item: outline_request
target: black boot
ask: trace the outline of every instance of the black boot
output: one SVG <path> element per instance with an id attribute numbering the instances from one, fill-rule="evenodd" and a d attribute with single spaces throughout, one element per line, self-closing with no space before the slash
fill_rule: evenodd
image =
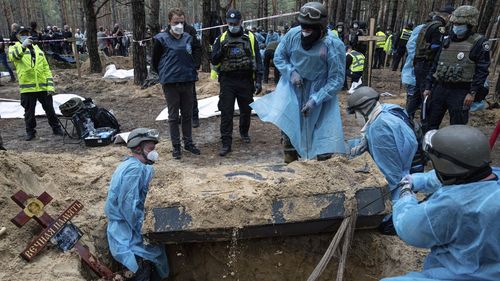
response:
<path id="1" fill-rule="evenodd" d="M 53 133 L 54 135 L 63 136 L 64 134 L 64 132 L 61 127 L 57 127 L 53 129 Z"/>
<path id="2" fill-rule="evenodd" d="M 0 152 L 1 150 L 6 151 L 5 146 L 4 148 L 1 144 L 0 147 Z"/>
<path id="3" fill-rule="evenodd" d="M 251 139 L 248 134 L 241 134 L 241 137 L 244 143 L 248 143 L 247 144 L 251 142 Z"/>
<path id="4" fill-rule="evenodd" d="M 34 133 L 27 133 L 25 137 L 25 141 L 29 141 L 33 140 L 36 136 L 36 133 L 32 132 Z"/>
<path id="5" fill-rule="evenodd" d="M 182 151 L 181 153 L 181 148 L 180 144 L 176 144 L 178 145 L 173 145 L 173 149 L 172 154 L 173 158 L 179 160 L 177 159 L 181 159 Z"/>
<path id="6" fill-rule="evenodd" d="M 192 143 L 188 143 L 184 145 L 184 149 L 191 152 L 192 154 L 199 155 L 201 154 L 200 150 Z"/>
<path id="7" fill-rule="evenodd" d="M 219 152 L 220 157 L 221 156 L 226 156 L 230 151 L 231 153 L 231 146 L 229 145 L 223 145 Z"/>

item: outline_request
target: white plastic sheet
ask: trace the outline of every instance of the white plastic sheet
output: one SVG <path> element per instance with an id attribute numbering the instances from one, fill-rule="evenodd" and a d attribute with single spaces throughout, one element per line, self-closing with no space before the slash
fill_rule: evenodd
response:
<path id="1" fill-rule="evenodd" d="M 207 118 L 220 115 L 221 114 L 219 110 L 218 111 L 218 106 L 219 96 L 215 96 L 203 99 L 202 99 L 198 101 L 199 117 L 200 118 Z M 165 109 L 161 111 L 161 113 L 157 116 L 156 121 L 168 120 L 168 110 L 166 107 Z M 239 108 L 237 102 L 235 102 L 235 110 L 239 110 Z M 260 99 L 260 97 L 254 97 L 254 101 Z M 254 110 L 251 114 L 255 114 Z"/>
<path id="2" fill-rule="evenodd" d="M 8 102 L 0 102 L 0 117 L 5 119 L 10 118 L 24 118 L 24 108 L 21 106 L 20 101 L 10 101 Z M 53 96 L 53 106 L 55 111 L 57 115 L 62 115 L 59 109 L 59 106 L 67 101 L 72 98 L 77 97 L 83 100 L 84 98 L 77 95 L 71 94 L 59 94 Z M 36 116 L 45 116 L 45 112 L 39 102 L 37 102 L 35 113 Z"/>
<path id="3" fill-rule="evenodd" d="M 132 79 L 134 76 L 134 69 L 125 70 L 123 69 L 116 69 L 116 66 L 113 64 L 111 64 L 106 67 L 106 71 L 103 77 L 105 79 Z"/>

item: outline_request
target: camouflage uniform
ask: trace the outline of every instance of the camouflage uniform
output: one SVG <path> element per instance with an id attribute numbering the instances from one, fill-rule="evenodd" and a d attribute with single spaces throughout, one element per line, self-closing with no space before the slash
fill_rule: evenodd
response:
<path id="1" fill-rule="evenodd" d="M 468 124 L 469 106 L 464 106 L 464 101 L 469 93 L 473 96 L 480 91 L 489 73 L 488 68 L 490 64 L 490 46 L 488 40 L 483 36 L 472 31 L 474 26 L 477 26 L 477 22 L 479 14 L 478 10 L 472 6 L 460 6 L 453 13 L 449 21 L 455 25 L 459 25 L 468 24 L 468 29 L 464 36 L 460 38 L 452 32 L 449 37 L 445 39 L 443 46 L 438 52 L 436 56 L 431 69 L 427 75 L 425 89 L 431 90 L 428 125 L 427 130 L 438 129 L 447 110 L 450 116 L 450 124 Z"/>

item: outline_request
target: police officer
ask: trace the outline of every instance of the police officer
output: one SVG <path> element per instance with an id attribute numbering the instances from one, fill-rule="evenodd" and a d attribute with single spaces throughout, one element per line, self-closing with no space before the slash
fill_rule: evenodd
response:
<path id="1" fill-rule="evenodd" d="M 276 67 L 274 66 L 273 59 L 275 51 L 279 43 L 279 41 L 273 41 L 266 46 L 264 53 L 264 83 L 267 84 L 268 82 L 269 72 L 269 68 L 272 66 L 274 69 L 274 80 L 275 84 L 277 84 L 280 78 L 280 74 Z"/>
<path id="2" fill-rule="evenodd" d="M 386 39 L 386 35 L 382 30 L 380 26 L 377 26 L 377 31 L 375 35 L 382 38 L 376 40 L 376 47 L 374 57 L 373 69 L 378 69 L 382 67 L 383 67 L 385 56 L 384 48 Z"/>
<path id="3" fill-rule="evenodd" d="M 46 114 L 49 124 L 52 128 L 54 135 L 64 135 L 53 107 L 53 102 L 52 95 L 54 92 L 54 84 L 49 65 L 42 50 L 30 39 L 30 29 L 23 28 L 16 35 L 17 40 L 15 44 L 9 47 L 9 60 L 13 62 L 16 68 L 21 96 L 21 104 L 25 110 L 26 141 L 32 141 L 36 136 L 36 126 L 35 111 L 37 100 L 40 102 Z"/>
<path id="4" fill-rule="evenodd" d="M 345 37 L 345 33 L 344 24 L 343 22 L 338 22 L 335 27 L 336 28 L 332 30 L 333 33 L 337 35 L 342 42 L 344 42 Z"/>
<path id="5" fill-rule="evenodd" d="M 451 5 L 447 5 L 442 8 L 433 16 L 431 21 L 425 24 L 420 30 L 416 39 L 415 54 L 413 61 L 415 80 L 415 86 L 413 95 L 408 95 L 407 106 L 407 110 L 410 118 L 414 118 L 414 114 L 423 102 L 422 98 L 422 94 L 424 90 L 425 78 L 429 72 L 436 55 L 442 46 L 444 36 L 447 35 L 446 25 L 454 9 Z M 422 118 L 422 110 L 420 120 L 424 121 Z"/>
<path id="6" fill-rule="evenodd" d="M 409 23 L 405 25 L 405 26 L 401 31 L 394 36 L 394 48 L 395 52 L 392 67 L 392 71 L 396 71 L 398 67 L 401 60 L 405 57 L 406 53 L 406 45 L 411 35 L 412 30 L 413 28 L 413 24 Z"/>
<path id="7" fill-rule="evenodd" d="M 450 37 L 444 41 L 443 46 L 438 53 L 433 65 L 426 78 L 426 88 L 423 95 L 425 97 L 430 95 L 431 104 L 429 110 L 429 117 L 427 130 L 438 129 L 447 109 L 450 116 L 450 124 L 467 124 L 468 120 L 470 106 L 474 100 L 476 93 L 480 91 L 489 73 L 488 68 L 490 64 L 490 45 L 487 39 L 483 36 L 474 32 L 474 28 L 478 23 L 479 12 L 475 7 L 466 5 L 457 8 L 451 16 L 450 21 L 453 25 L 452 31 Z"/>
<path id="8" fill-rule="evenodd" d="M 350 46 L 347 47 L 346 66 L 346 78 L 344 81 L 344 88 L 347 89 L 347 77 L 351 77 L 352 83 L 358 83 L 361 78 L 363 74 L 364 69 L 365 57 L 363 54 L 355 50 Z"/>
<path id="9" fill-rule="evenodd" d="M 229 29 L 216 39 L 212 49 L 211 61 L 218 69 L 219 74 L 220 90 L 219 102 L 218 106 L 221 113 L 221 124 L 220 128 L 222 145 L 219 155 L 224 156 L 231 152 L 233 124 L 234 103 L 237 99 L 240 111 L 240 116 L 239 129 L 242 140 L 246 143 L 250 143 L 251 140 L 248 133 L 250 128 L 251 110 L 249 104 L 253 102 L 253 94 L 259 94 L 262 90 L 261 82 L 262 80 L 262 61 L 258 47 L 258 43 L 253 33 L 248 31 L 244 32 L 241 23 L 241 12 L 235 9 L 229 9 L 226 15 L 226 19 Z"/>

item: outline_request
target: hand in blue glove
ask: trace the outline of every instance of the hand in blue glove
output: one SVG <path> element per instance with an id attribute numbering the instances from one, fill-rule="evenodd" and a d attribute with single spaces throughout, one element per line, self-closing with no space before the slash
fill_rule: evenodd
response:
<path id="1" fill-rule="evenodd" d="M 316 105 L 315 101 L 313 99 L 309 99 L 308 101 L 303 107 L 301 111 L 304 115 L 305 116 L 309 115 L 308 114 Z"/>
<path id="2" fill-rule="evenodd" d="M 355 157 L 360 155 L 367 151 L 368 151 L 368 145 L 367 141 L 365 137 L 363 137 L 358 145 L 355 146 L 351 148 L 350 155 L 351 157 Z"/>
<path id="3" fill-rule="evenodd" d="M 291 81 L 295 86 L 299 87 L 303 85 L 303 80 L 301 76 L 294 70 L 291 74 Z"/>

